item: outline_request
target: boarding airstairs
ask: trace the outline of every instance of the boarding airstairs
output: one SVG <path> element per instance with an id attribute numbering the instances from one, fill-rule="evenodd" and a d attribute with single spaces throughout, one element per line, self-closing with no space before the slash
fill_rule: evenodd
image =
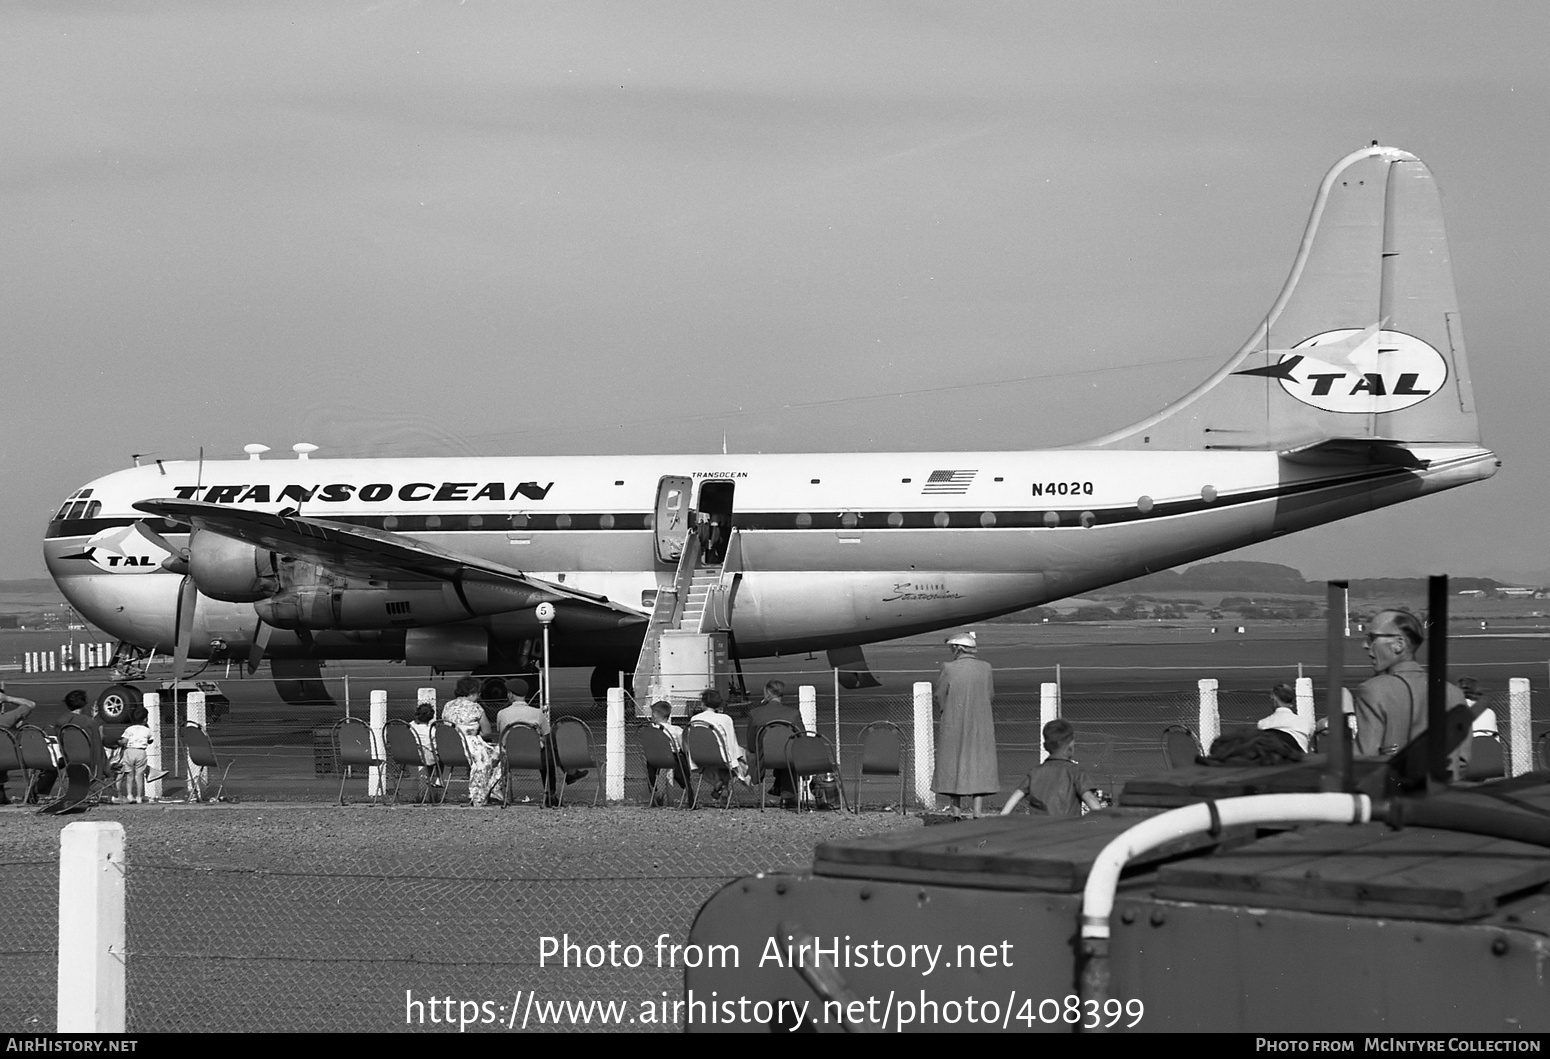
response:
<path id="1" fill-rule="evenodd" d="M 696 533 L 687 533 L 672 581 L 658 591 L 634 674 L 637 717 L 648 718 L 650 703 L 664 699 L 672 703 L 674 716 L 682 716 L 705 689 L 719 686 L 728 669 L 732 589 L 741 549 L 738 532 L 733 528 L 721 563 L 703 563 L 703 544 Z"/>

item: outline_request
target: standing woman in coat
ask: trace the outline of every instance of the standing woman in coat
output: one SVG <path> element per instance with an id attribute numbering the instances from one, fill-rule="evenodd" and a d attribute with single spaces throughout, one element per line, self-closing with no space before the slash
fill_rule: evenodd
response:
<path id="1" fill-rule="evenodd" d="M 993 686 L 991 665 L 976 657 L 977 643 L 974 631 L 956 634 L 947 640 L 954 657 L 943 665 L 934 687 L 934 700 L 940 722 L 933 785 L 933 791 L 950 797 L 952 814 L 963 815 L 964 799 L 973 798 L 973 816 L 982 815 L 984 796 L 999 791 L 999 774 L 992 708 Z"/>

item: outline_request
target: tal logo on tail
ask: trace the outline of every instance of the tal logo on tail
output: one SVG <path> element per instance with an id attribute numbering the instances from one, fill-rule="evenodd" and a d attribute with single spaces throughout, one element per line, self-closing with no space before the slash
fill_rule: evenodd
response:
<path id="1" fill-rule="evenodd" d="M 1361 414 L 1393 412 L 1416 405 L 1440 390 L 1448 378 L 1447 361 L 1434 347 L 1410 335 L 1373 326 L 1366 329 L 1337 329 L 1316 334 L 1288 350 L 1268 350 L 1268 354 L 1279 358 L 1265 367 L 1241 370 L 1234 375 L 1270 377 L 1278 381 L 1288 395 L 1301 402 L 1330 412 Z"/>

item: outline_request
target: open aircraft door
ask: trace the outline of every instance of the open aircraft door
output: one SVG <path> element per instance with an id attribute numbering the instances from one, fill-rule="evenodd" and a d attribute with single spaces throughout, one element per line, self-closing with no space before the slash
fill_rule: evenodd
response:
<path id="1" fill-rule="evenodd" d="M 687 476 L 664 476 L 659 481 L 653 523 L 655 531 L 657 559 L 664 564 L 675 565 L 681 556 L 686 536 L 693 529 L 693 515 L 690 504 L 694 479 Z"/>

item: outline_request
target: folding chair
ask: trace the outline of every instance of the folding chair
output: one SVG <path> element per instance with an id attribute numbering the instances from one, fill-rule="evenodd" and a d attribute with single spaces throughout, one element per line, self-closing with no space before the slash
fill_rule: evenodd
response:
<path id="1" fill-rule="evenodd" d="M 861 810 L 861 785 L 865 775 L 896 775 L 899 779 L 898 809 L 901 814 L 905 813 L 905 779 L 903 769 L 904 734 L 897 724 L 885 720 L 879 720 L 865 725 L 860 732 L 861 749 L 852 808 L 858 815 Z"/>
<path id="2" fill-rule="evenodd" d="M 28 782 L 24 795 L 24 802 L 36 802 L 39 798 L 36 788 L 43 772 L 58 772 L 60 764 L 56 741 L 43 729 L 35 725 L 24 724 L 18 727 L 16 735 L 23 764 L 29 773 Z"/>
<path id="3" fill-rule="evenodd" d="M 24 796 L 30 773 L 22 759 L 19 745 L 14 733 L 8 729 L 0 729 L 0 777 L 5 777 L 8 781 L 10 772 L 21 772 Z M 8 800 L 4 790 L 4 783 L 0 781 L 0 805 Z"/>
<path id="4" fill-rule="evenodd" d="M 335 738 L 338 754 L 338 763 L 342 772 L 338 803 L 344 806 L 344 789 L 351 766 L 380 767 L 386 763 L 376 750 L 372 731 L 368 723 L 359 718 L 343 718 L 335 727 Z"/>
<path id="5" fill-rule="evenodd" d="M 657 722 L 648 722 L 640 727 L 640 739 L 649 776 L 654 772 L 656 781 L 648 792 L 648 808 L 659 805 L 659 791 L 665 776 L 667 785 L 670 790 L 679 771 L 683 779 L 690 780 L 691 772 L 688 758 L 682 749 L 675 749 L 671 738 Z M 689 786 L 685 786 L 677 804 L 681 809 L 690 792 Z M 660 804 L 666 805 L 666 796 L 660 796 Z"/>
<path id="6" fill-rule="evenodd" d="M 837 772 L 831 747 L 827 739 L 820 735 L 798 734 L 787 746 L 791 771 L 797 782 L 798 812 L 802 808 L 804 797 L 804 786 L 801 779 Z M 843 784 L 837 784 L 841 804 L 840 808 L 845 809 Z"/>
<path id="7" fill-rule="evenodd" d="M 538 776 L 543 793 L 543 801 L 547 805 L 551 799 L 548 763 L 545 759 L 545 747 L 540 729 L 534 724 L 526 722 L 511 723 L 501 734 L 500 743 L 504 754 L 506 774 L 505 781 L 506 805 L 514 804 L 514 788 L 513 773 L 518 770 L 535 772 Z"/>
<path id="8" fill-rule="evenodd" d="M 724 770 L 728 776 L 724 809 L 729 809 L 736 784 L 741 783 L 746 787 L 746 782 L 741 780 L 733 768 L 720 731 L 708 724 L 692 724 L 687 728 L 686 741 L 687 751 L 692 764 L 699 769 L 700 775 L 695 788 L 695 800 L 698 805 L 701 790 L 707 770 L 714 769 Z"/>
<path id="9" fill-rule="evenodd" d="M 552 722 L 550 736 L 550 750 L 554 772 L 552 780 L 559 805 L 563 805 L 564 793 L 569 783 L 568 776 L 573 773 L 599 770 L 592 756 L 590 728 L 578 718 L 564 717 Z M 601 792 L 601 776 L 599 773 L 594 798 L 594 807 Z"/>
<path id="10" fill-rule="evenodd" d="M 1499 733 L 1481 731 L 1473 733 L 1470 743 L 1470 759 L 1464 771 L 1463 779 L 1470 781 L 1483 781 L 1503 778 L 1507 773 L 1505 751 Z"/>
<path id="11" fill-rule="evenodd" d="M 454 725 L 445 721 L 437 721 L 431 726 L 432 743 L 442 774 L 443 786 L 438 804 L 444 803 L 457 769 L 465 770 L 465 787 L 471 779 L 471 767 L 461 731 Z"/>
<path id="12" fill-rule="evenodd" d="M 215 770 L 222 768 L 206 731 L 195 722 L 186 722 L 182 730 L 185 751 L 190 766 L 188 791 L 192 799 L 198 801 L 206 800 L 207 784 L 201 779 L 196 778 L 195 768 Z M 224 783 L 233 761 L 228 759 L 221 776 L 215 796 L 209 801 L 221 801 L 224 789 Z"/>
<path id="13" fill-rule="evenodd" d="M 401 719 L 388 720 L 384 729 L 384 739 L 387 758 L 395 768 L 396 774 L 392 801 L 397 805 L 402 781 L 412 770 L 417 777 L 425 766 L 420 743 L 409 723 Z M 423 804 L 429 795 L 430 787 L 428 782 L 422 784 L 416 804 Z"/>
<path id="14" fill-rule="evenodd" d="M 66 800 L 74 804 L 94 803 L 101 798 L 102 791 L 114 782 L 115 778 L 108 766 L 104 750 L 99 739 L 82 725 L 66 722 L 59 726 L 58 745 L 63 765 L 78 765 L 85 768 L 87 786 L 84 791 L 78 789 L 78 778 L 70 777 L 75 781 L 67 786 Z"/>
<path id="15" fill-rule="evenodd" d="M 1180 724 L 1174 724 L 1166 727 L 1163 732 L 1163 754 L 1166 768 L 1171 769 L 1181 768 L 1194 764 L 1201 751 L 1197 738 L 1190 728 Z"/>
<path id="16" fill-rule="evenodd" d="M 785 773 L 792 795 L 796 794 L 797 781 L 791 770 L 788 748 L 791 740 L 799 734 L 798 728 L 789 721 L 775 720 L 761 726 L 757 734 L 757 769 L 753 775 L 753 782 L 760 787 L 760 810 L 765 809 L 767 789 L 763 786 L 764 773 Z"/>

